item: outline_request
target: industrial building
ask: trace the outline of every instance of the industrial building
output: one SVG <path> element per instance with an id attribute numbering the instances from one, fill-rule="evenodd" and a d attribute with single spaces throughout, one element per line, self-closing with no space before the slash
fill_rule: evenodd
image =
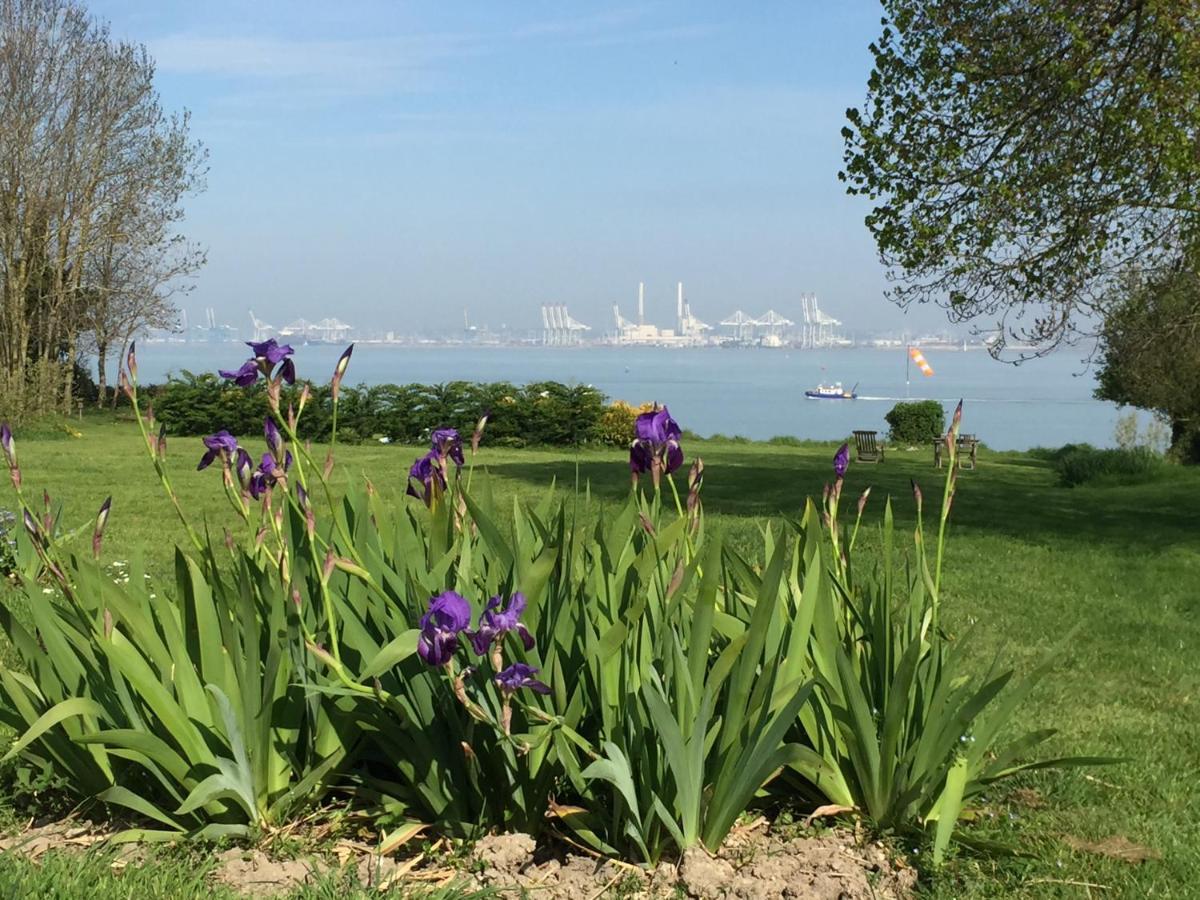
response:
<path id="1" fill-rule="evenodd" d="M 616 329 L 615 342 L 619 344 L 640 345 L 694 346 L 707 343 L 706 332 L 711 331 L 711 327 L 694 316 L 684 294 L 683 283 L 677 283 L 677 294 L 675 328 L 665 329 L 645 322 L 645 291 L 644 282 L 639 282 L 637 322 L 633 322 L 623 316 L 617 303 L 613 308 Z"/>
<path id="2" fill-rule="evenodd" d="M 310 322 L 302 318 L 277 329 L 269 323 L 257 318 L 253 311 L 249 312 L 253 328 L 253 340 L 257 342 L 273 337 L 298 343 L 346 343 L 352 330 L 351 326 L 335 318 L 325 318 L 317 322 Z"/>

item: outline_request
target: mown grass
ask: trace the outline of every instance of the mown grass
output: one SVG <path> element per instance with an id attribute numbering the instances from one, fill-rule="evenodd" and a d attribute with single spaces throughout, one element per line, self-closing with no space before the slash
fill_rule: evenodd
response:
<path id="1" fill-rule="evenodd" d="M 83 852 L 52 850 L 33 861 L 13 852 L 0 855 L 0 895 L 7 900 L 195 900 L 243 900 L 254 889 L 251 883 L 236 888 L 213 882 L 214 860 L 195 850 L 168 848 L 147 859 L 131 858 L 106 849 Z M 333 869 L 312 875 L 307 882 L 288 891 L 271 893 L 273 900 L 372 900 L 382 895 L 377 888 L 362 887 L 353 868 Z M 403 896 L 412 900 L 487 900 L 498 895 L 451 885 L 443 888 L 406 886 Z"/>
<path id="2" fill-rule="evenodd" d="M 945 608 L 950 627 L 970 641 L 971 657 L 983 668 L 998 651 L 1025 670 L 1079 625 L 1053 672 L 1022 710 L 1017 728 L 1057 727 L 1051 752 L 1121 757 L 1127 761 L 1109 767 L 1031 776 L 981 805 L 967 835 L 1007 840 L 1030 853 L 1022 858 L 961 854 L 925 888 L 935 897 L 1082 896 L 1102 885 L 1104 896 L 1196 896 L 1200 874 L 1200 472 L 1171 468 L 1165 477 L 1142 485 L 1059 487 L 1051 463 L 1025 454 L 983 452 L 978 470 L 963 472 L 953 513 L 945 579 Z M 32 439 L 17 436 L 27 486 L 64 502 L 67 525 L 88 520 L 107 494 L 115 498 L 104 555 L 115 561 L 144 551 L 152 571 L 167 572 L 174 543 L 184 538 L 131 425 L 97 418 L 79 424 L 80 438 L 54 432 Z M 798 513 L 807 496 L 818 497 L 829 474 L 833 446 L 689 441 L 685 449 L 706 459 L 704 496 L 711 523 L 748 547 L 769 518 Z M 498 498 L 540 495 L 553 479 L 561 490 L 587 487 L 600 504 L 620 499 L 629 488 L 628 470 L 619 451 L 484 450 L 477 478 L 488 477 Z M 909 479 L 922 484 L 928 509 L 938 503 L 942 473 L 932 467 L 931 452 L 891 453 L 881 465 L 852 465 L 845 487 L 851 503 L 862 487 L 873 486 L 865 525 L 878 524 L 886 496 L 892 496 L 899 526 L 911 529 L 915 516 Z M 168 451 L 173 479 L 185 506 L 215 532 L 231 522 L 216 471 L 193 471 L 202 449 L 197 439 L 171 439 Z M 415 449 L 367 444 L 337 449 L 341 478 L 367 475 L 385 496 L 399 497 Z M 1117 835 L 1154 849 L 1162 858 L 1136 865 L 1069 848 L 1064 837 L 1095 841 Z M 158 863 L 164 879 L 178 863 L 168 856 Z"/>

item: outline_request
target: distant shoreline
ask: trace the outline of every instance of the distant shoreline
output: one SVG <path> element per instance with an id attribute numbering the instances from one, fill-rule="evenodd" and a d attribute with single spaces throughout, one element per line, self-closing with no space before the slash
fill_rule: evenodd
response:
<path id="1" fill-rule="evenodd" d="M 892 352 L 903 351 L 909 344 L 903 342 L 889 345 L 870 343 L 813 347 L 803 347 L 797 344 L 785 344 L 778 346 L 764 346 L 749 344 L 706 344 L 597 342 L 563 345 L 548 345 L 537 342 L 515 341 L 506 342 L 428 341 L 392 341 L 373 339 L 353 339 L 346 342 L 365 347 L 377 348 L 446 350 L 451 349 L 516 349 L 528 351 L 574 351 L 643 349 L 685 351 L 750 351 L 772 353 L 786 352 L 869 351 Z M 243 340 L 186 341 L 157 338 L 142 338 L 137 342 L 142 345 L 203 347 L 208 346 L 232 346 L 245 345 Z M 983 343 L 940 343 L 915 340 L 910 344 L 932 352 L 956 352 L 989 351 L 989 346 Z M 327 342 L 293 343 L 297 347 L 345 346 Z M 1009 344 L 1005 346 L 1006 351 L 1034 351 L 1034 346 Z"/>

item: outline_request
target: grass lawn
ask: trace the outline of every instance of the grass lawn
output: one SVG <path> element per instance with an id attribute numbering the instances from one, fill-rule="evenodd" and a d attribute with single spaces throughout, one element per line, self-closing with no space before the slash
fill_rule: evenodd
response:
<path id="1" fill-rule="evenodd" d="M 1020 841 L 1029 858 L 959 857 L 927 888 L 934 897 L 1082 896 L 1102 884 L 1104 896 L 1195 896 L 1200 889 L 1200 515 L 1200 472 L 1172 469 L 1168 476 L 1147 485 L 1059 488 L 1048 465 L 1027 455 L 983 451 L 978 471 L 963 472 L 953 514 L 945 580 L 945 611 L 952 629 L 963 634 L 972 624 L 972 655 L 983 668 L 999 649 L 1023 671 L 1080 625 L 1056 668 L 1024 707 L 1018 726 L 1059 728 L 1047 752 L 1124 757 L 1119 765 L 1028 777 L 984 803 L 971 833 Z M 168 571 L 173 543 L 184 538 L 132 425 L 97 418 L 80 423 L 81 437 L 16 435 L 25 481 L 33 497 L 45 487 L 64 507 L 67 527 L 89 520 L 106 495 L 114 496 L 104 555 L 115 561 L 143 551 L 153 571 Z M 748 543 L 769 517 L 796 513 L 829 477 L 833 446 L 688 442 L 685 451 L 705 457 L 704 498 L 711 524 Z M 497 495 L 538 495 L 553 478 L 565 490 L 586 482 L 599 500 L 620 498 L 628 489 L 628 472 L 621 451 L 485 450 L 481 457 Z M 873 486 L 865 522 L 878 523 L 886 495 L 895 498 L 898 524 L 912 526 L 911 477 L 922 483 L 928 506 L 936 506 L 941 480 L 928 451 L 891 453 L 882 465 L 851 465 L 846 488 L 851 503 L 863 487 Z M 232 520 L 215 470 L 193 471 L 203 449 L 198 439 L 171 439 L 168 450 L 174 482 L 186 507 L 216 530 Z M 342 477 L 366 474 L 385 495 L 399 495 L 415 451 L 393 445 L 338 448 Z M 1098 841 L 1115 835 L 1154 849 L 1162 858 L 1137 865 L 1068 847 L 1063 837 Z M 169 854 L 149 866 L 163 871 L 144 876 L 179 886 L 174 896 L 198 896 L 178 867 L 190 865 Z M 40 879 L 28 865 L 0 857 L 0 884 L 7 888 L 19 870 Z"/>

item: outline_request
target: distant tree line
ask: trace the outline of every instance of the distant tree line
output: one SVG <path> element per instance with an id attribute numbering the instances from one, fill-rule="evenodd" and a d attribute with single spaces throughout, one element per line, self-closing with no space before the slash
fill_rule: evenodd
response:
<path id="1" fill-rule="evenodd" d="M 595 387 L 547 381 L 518 386 L 508 382 L 477 383 L 457 381 L 447 383 L 342 387 L 339 401 L 338 440 L 350 442 L 383 438 L 392 442 L 412 444 L 425 442 L 434 428 L 454 427 L 467 437 L 483 413 L 489 413 L 484 442 L 493 446 L 573 446 L 602 443 L 626 447 L 632 439 L 637 409 L 623 403 L 608 404 L 605 395 Z M 202 436 L 223 428 L 245 440 L 261 434 L 268 407 L 264 383 L 243 389 L 211 374 L 186 374 L 149 390 L 156 416 L 172 435 Z M 308 385 L 313 397 L 301 420 L 301 436 L 321 442 L 330 438 L 332 404 L 328 385 Z M 297 401 L 303 386 L 300 382 L 284 391 L 284 404 Z"/>
<path id="2" fill-rule="evenodd" d="M 95 354 L 101 402 L 105 396 L 104 363 L 144 327 L 171 327 L 177 313 L 171 297 L 204 262 L 204 254 L 178 233 L 184 196 L 203 188 L 207 153 L 189 134 L 189 116 L 164 112 L 154 85 L 154 65 L 143 46 L 116 39 L 75 0 L 0 0 L 0 414 L 14 418 L 67 408 L 77 393 L 82 361 Z"/>

